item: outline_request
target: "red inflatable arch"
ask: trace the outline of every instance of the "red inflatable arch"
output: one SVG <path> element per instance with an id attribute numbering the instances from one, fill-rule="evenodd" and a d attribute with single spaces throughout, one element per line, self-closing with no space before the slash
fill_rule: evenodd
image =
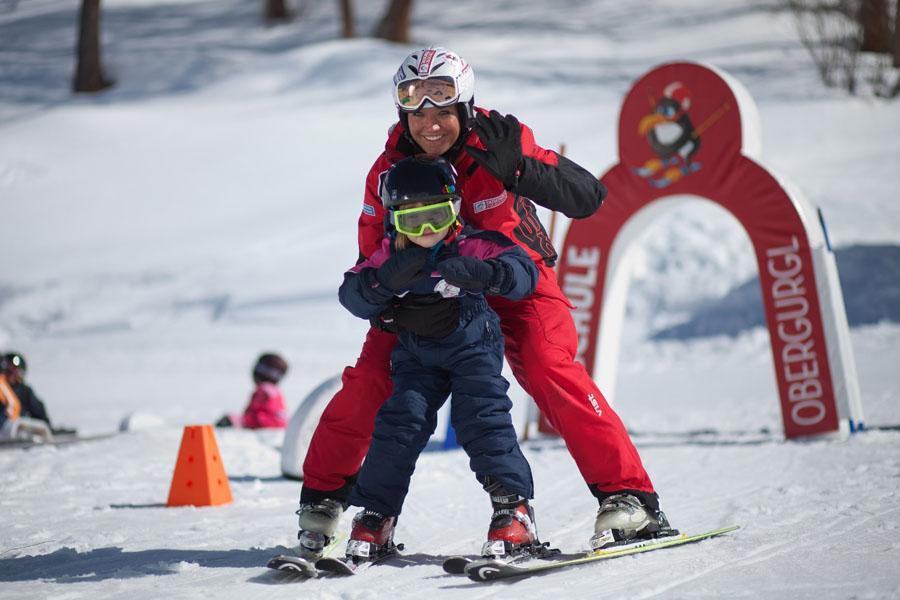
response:
<path id="1" fill-rule="evenodd" d="M 634 83 L 622 106 L 619 121 L 619 162 L 601 176 L 610 196 L 595 216 L 569 224 L 558 269 L 561 286 L 576 307 L 574 314 L 579 334 L 579 357 L 612 401 L 628 279 L 627 251 L 640 230 L 661 213 L 690 197 L 712 201 L 731 213 L 746 230 L 756 254 L 786 438 L 855 430 L 862 425 L 862 412 L 845 311 L 835 262 L 820 218 L 797 191 L 786 185 L 759 163 L 758 115 L 751 97 L 737 81 L 717 69 L 695 63 L 677 62 L 656 67 Z"/>

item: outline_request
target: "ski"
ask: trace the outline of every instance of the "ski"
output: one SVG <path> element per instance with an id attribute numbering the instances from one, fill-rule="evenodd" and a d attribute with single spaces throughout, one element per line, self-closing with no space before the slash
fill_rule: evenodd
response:
<path id="1" fill-rule="evenodd" d="M 474 562 L 489 560 L 510 564 L 522 562 L 532 559 L 546 559 L 553 558 L 557 560 L 571 557 L 566 555 L 561 554 L 559 549 L 549 547 L 548 543 L 544 543 L 529 551 L 509 556 L 498 558 L 488 559 L 482 556 L 474 558 L 469 556 L 459 555 L 451 556 L 444 560 L 442 564 L 443 569 L 447 574 L 458 575 L 465 574 L 466 567 Z"/>
<path id="2" fill-rule="evenodd" d="M 681 534 L 676 536 L 646 540 L 615 548 L 598 550 L 580 558 L 557 561 L 543 561 L 538 564 L 523 566 L 488 559 L 475 561 L 464 567 L 465 573 L 471 580 L 478 582 L 488 582 L 500 579 L 513 578 L 522 578 L 552 570 L 565 568 L 613 558 L 657 550 L 696 542 L 737 530 L 741 526 L 735 525 L 693 535 Z"/>
<path id="3" fill-rule="evenodd" d="M 474 557 L 459 555 L 449 557 L 443 561 L 442 566 L 445 573 L 453 575 L 463 575 L 467 566 L 472 563 L 485 560 L 489 560 L 500 563 L 511 564 L 524 561 L 524 560 L 537 557 L 531 555 L 523 554 L 518 556 L 488 559 L 484 557 Z"/>
<path id="4" fill-rule="evenodd" d="M 315 566 L 319 574 L 327 574 L 340 577 L 354 575 L 358 574 L 372 566 L 376 565 L 392 558 L 397 558 L 402 556 L 399 550 L 402 549 L 402 544 L 395 550 L 386 552 L 370 560 L 356 561 L 351 557 L 341 559 L 330 557 L 325 557 L 316 561 Z"/>
<path id="5" fill-rule="evenodd" d="M 0 449 L 26 449 L 43 446 L 66 446 L 82 442 L 94 441 L 101 440 L 117 436 L 120 432 L 115 432 L 87 435 L 79 435 L 71 431 L 70 433 L 64 433 L 54 434 L 52 438 L 48 440 L 32 439 L 20 439 L 0 440 Z"/>
<path id="6" fill-rule="evenodd" d="M 317 577 L 318 573 L 314 562 L 308 560 L 298 556 L 284 555 L 279 555 L 270 559 L 267 564 L 268 567 L 285 573 L 297 575 L 307 578 Z"/>
<path id="7" fill-rule="evenodd" d="M 267 567 L 278 571 L 282 573 L 301 576 L 303 579 L 317 577 L 319 573 L 316 567 L 315 561 L 303 558 L 297 555 L 278 555 L 271 558 L 267 563 Z M 339 544 L 343 541 L 344 535 L 338 535 L 324 548 L 323 552 L 326 556 Z"/>
<path id="8" fill-rule="evenodd" d="M 480 559 L 461 555 L 454 555 L 445 559 L 442 564 L 443 569 L 446 573 L 454 575 L 460 575 L 465 573 L 466 566 Z"/>

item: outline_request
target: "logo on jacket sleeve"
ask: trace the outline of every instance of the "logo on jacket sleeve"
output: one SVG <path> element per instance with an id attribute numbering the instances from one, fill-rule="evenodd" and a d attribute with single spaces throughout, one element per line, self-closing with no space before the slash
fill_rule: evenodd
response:
<path id="1" fill-rule="evenodd" d="M 369 204 L 364 202 L 363 205 L 363 213 L 367 215 L 372 217 L 376 216 L 376 212 L 374 207 L 373 206 Z"/>
<path id="2" fill-rule="evenodd" d="M 473 210 L 475 214 L 491 209 L 495 208 L 503 204 L 507 200 L 508 194 L 504 189 L 498 196 L 478 201 L 473 204 Z"/>

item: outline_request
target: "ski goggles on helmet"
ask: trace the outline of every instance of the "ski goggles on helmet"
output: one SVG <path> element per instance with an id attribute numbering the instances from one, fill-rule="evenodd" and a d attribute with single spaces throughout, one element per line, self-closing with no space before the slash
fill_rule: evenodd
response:
<path id="1" fill-rule="evenodd" d="M 428 229 L 432 233 L 439 233 L 451 226 L 456 221 L 457 213 L 452 196 L 445 201 L 418 207 L 393 210 L 392 221 L 394 226 L 398 232 L 410 236 L 422 236 Z"/>
<path id="2" fill-rule="evenodd" d="M 445 107 L 456 103 L 459 98 L 459 90 L 453 77 L 441 76 L 436 76 L 423 79 L 410 79 L 399 82 L 395 91 L 397 104 L 403 111 L 416 111 L 427 101 L 437 107 Z"/>

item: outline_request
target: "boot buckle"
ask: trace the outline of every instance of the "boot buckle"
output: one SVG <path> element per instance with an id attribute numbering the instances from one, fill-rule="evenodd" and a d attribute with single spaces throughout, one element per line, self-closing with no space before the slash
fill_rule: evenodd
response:
<path id="1" fill-rule="evenodd" d="M 325 534 L 308 531 L 300 531 L 298 534 L 299 543 L 304 548 L 316 552 L 321 552 L 329 542 L 329 538 Z"/>

